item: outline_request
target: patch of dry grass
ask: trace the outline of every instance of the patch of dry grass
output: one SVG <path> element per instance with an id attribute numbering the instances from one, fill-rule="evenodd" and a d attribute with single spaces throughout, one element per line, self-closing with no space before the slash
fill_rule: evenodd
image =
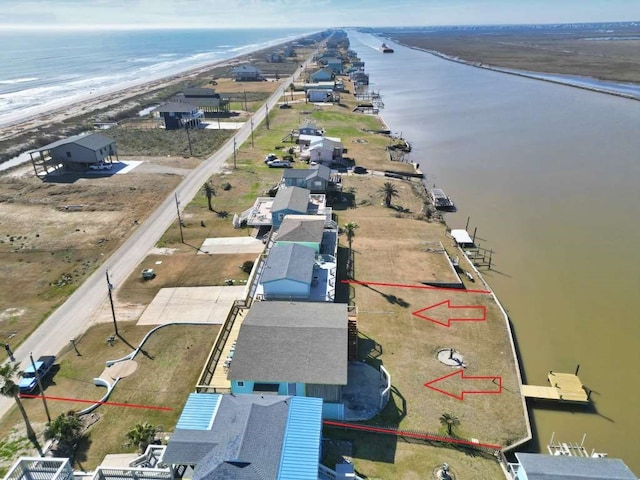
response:
<path id="1" fill-rule="evenodd" d="M 113 402 L 169 407 L 172 411 L 107 406 L 103 406 L 96 410 L 99 420 L 88 430 L 88 442 L 83 442 L 78 453 L 78 468 L 92 469 L 98 465 L 107 453 L 135 452 L 135 446 L 126 446 L 126 432 L 138 422 L 147 422 L 172 430 L 178 418 L 187 396 L 195 383 L 214 339 L 220 327 L 216 325 L 185 326 L 167 326 L 153 335 L 143 347 L 147 355 L 139 354 L 135 360 L 139 367 L 132 375 L 121 380 L 109 400 Z M 133 350 L 128 344 L 135 346 L 151 328 L 136 326 L 132 323 L 119 322 L 119 331 L 122 339 L 118 338 L 112 347 L 106 344 L 106 338 L 113 334 L 113 326 L 109 324 L 95 325 L 76 341 L 81 356 L 77 356 L 72 348 L 67 349 L 59 355 L 53 376 L 44 381 L 46 396 L 98 400 L 104 393 L 104 389 L 95 386 L 92 380 L 104 371 L 106 361 L 122 357 Z M 35 430 L 42 435 L 46 418 L 41 400 L 24 398 L 23 402 Z M 22 419 L 16 407 L 0 421 L 0 431 L 8 433 L 14 428 L 23 429 Z M 87 404 L 49 400 L 48 404 L 52 418 L 66 411 L 84 409 Z"/>

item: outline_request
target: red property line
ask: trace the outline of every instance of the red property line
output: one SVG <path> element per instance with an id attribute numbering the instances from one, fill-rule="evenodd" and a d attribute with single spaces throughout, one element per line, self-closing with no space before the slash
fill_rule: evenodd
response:
<path id="1" fill-rule="evenodd" d="M 165 407 L 134 404 L 110 402 L 105 402 L 83 399 L 78 399 L 62 397 L 57 397 L 36 395 L 24 394 L 20 394 L 20 398 L 36 398 L 48 400 L 59 401 L 63 401 L 81 403 L 86 403 L 102 405 L 133 408 L 169 411 L 174 410 L 170 407 Z"/>
<path id="2" fill-rule="evenodd" d="M 423 434 L 392 429 L 368 426 L 364 425 L 358 425 L 332 421 L 328 420 L 323 420 L 323 424 L 327 426 L 339 427 L 348 429 L 400 436 L 420 439 L 437 441 L 446 443 L 466 445 L 478 447 L 484 447 L 497 450 L 501 450 L 502 447 L 497 445 L 480 443 L 476 443 L 466 440 L 442 437 L 433 435 Z"/>
<path id="3" fill-rule="evenodd" d="M 405 288 L 424 289 L 433 290 L 448 291 L 452 291 L 460 293 L 470 293 L 491 294 L 492 292 L 488 290 L 471 290 L 454 288 L 446 287 L 438 287 L 426 285 L 417 285 L 397 284 L 391 283 L 373 282 L 369 282 L 353 280 L 342 280 L 342 283 L 348 284 L 363 285 L 383 286 L 388 287 Z"/>

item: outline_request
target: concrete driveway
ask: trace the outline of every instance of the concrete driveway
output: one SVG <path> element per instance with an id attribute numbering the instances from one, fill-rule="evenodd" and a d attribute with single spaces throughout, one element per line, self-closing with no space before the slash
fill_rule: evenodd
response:
<path id="1" fill-rule="evenodd" d="M 232 254 L 253 253 L 258 254 L 264 252 L 265 246 L 262 241 L 254 237 L 243 236 L 243 237 L 206 238 L 197 254 Z"/>
<path id="2" fill-rule="evenodd" d="M 145 310 L 136 325 L 161 325 L 169 323 L 194 323 L 223 324 L 234 301 L 243 297 L 245 286 L 221 286 L 165 288 L 160 290 L 151 303 Z"/>

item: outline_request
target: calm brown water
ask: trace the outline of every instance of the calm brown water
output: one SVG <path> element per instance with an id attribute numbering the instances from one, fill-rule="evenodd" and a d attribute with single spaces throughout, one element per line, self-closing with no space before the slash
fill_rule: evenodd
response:
<path id="1" fill-rule="evenodd" d="M 526 383 L 547 385 L 547 371 L 573 372 L 579 363 L 581 380 L 593 390 L 594 410 L 533 407 L 532 418 L 537 439 L 528 449 L 545 451 L 552 432 L 563 442 L 580 442 L 586 432 L 586 446 L 624 460 L 637 475 L 640 471 L 640 457 L 635 439 L 640 428 L 640 372 L 640 121 L 640 102 L 464 66 L 399 46 L 393 55 L 381 55 L 376 49 L 381 41 L 372 36 L 355 33 L 350 35 L 353 47 L 365 61 L 374 89 L 381 90 L 385 104 L 382 116 L 394 132 L 401 132 L 415 146 L 411 156 L 427 172 L 428 178 L 452 196 L 460 210 L 446 218 L 451 228 L 463 228 L 469 215 L 471 233 L 478 226 L 478 243 L 495 251 L 495 269 L 484 274 L 508 312 L 516 335 Z"/>

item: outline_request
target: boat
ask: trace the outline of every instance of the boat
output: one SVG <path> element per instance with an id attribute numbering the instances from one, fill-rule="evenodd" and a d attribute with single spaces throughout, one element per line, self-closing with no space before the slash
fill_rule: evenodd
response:
<path id="1" fill-rule="evenodd" d="M 433 188 L 430 193 L 434 205 L 436 209 L 444 211 L 456 211 L 456 207 L 452 200 L 445 194 L 443 190 L 437 188 Z"/>
<path id="2" fill-rule="evenodd" d="M 394 50 L 385 43 L 382 43 L 380 49 L 382 53 L 394 53 Z"/>

